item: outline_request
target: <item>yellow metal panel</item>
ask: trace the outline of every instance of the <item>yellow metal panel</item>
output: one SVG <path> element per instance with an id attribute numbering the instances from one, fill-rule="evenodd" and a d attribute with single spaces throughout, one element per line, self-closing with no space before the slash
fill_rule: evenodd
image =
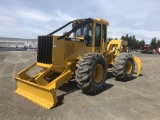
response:
<path id="1" fill-rule="evenodd" d="M 65 48 L 64 49 L 65 45 L 64 47 L 65 40 L 64 39 L 58 40 L 57 41 L 58 36 L 54 36 L 53 39 L 53 44 L 52 55 L 52 59 L 55 60 L 64 60 L 64 56 Z"/>
<path id="2" fill-rule="evenodd" d="M 94 52 L 92 50 L 94 49 L 91 47 L 86 47 L 86 49 L 87 53 L 92 52 Z"/>
<path id="3" fill-rule="evenodd" d="M 92 52 L 95 52 L 95 46 L 94 48 L 95 44 L 95 36 L 96 32 L 95 34 L 96 23 L 94 21 L 93 25 L 93 29 L 92 42 Z"/>
<path id="4" fill-rule="evenodd" d="M 61 73 L 62 72 L 63 72 L 66 66 L 67 61 L 65 60 L 53 60 L 52 62 L 53 66 L 53 70 Z"/>
<path id="5" fill-rule="evenodd" d="M 107 47 L 107 51 L 112 50 L 114 50 L 115 53 L 114 54 L 115 56 L 118 55 L 121 49 L 122 44 L 122 40 L 111 40 L 108 45 Z"/>
<path id="6" fill-rule="evenodd" d="M 75 59 L 80 55 L 86 54 L 87 52 L 86 47 L 84 43 L 84 42 L 69 41 L 65 41 L 65 60 L 70 60 Z"/>
<path id="7" fill-rule="evenodd" d="M 105 24 L 108 26 L 109 24 L 109 22 L 101 18 L 97 18 L 96 21 L 97 19 L 100 23 Z"/>
<path id="8" fill-rule="evenodd" d="M 50 83 L 47 87 L 47 88 L 51 89 L 55 88 L 56 90 L 58 88 L 66 82 L 72 78 L 72 75 L 70 70 L 66 71 L 64 72 L 66 73 L 62 73 L 59 77 L 54 80 L 52 80 L 54 81 Z"/>
<path id="9" fill-rule="evenodd" d="M 36 65 L 41 67 L 48 68 L 52 66 L 52 64 L 46 64 L 38 62 L 37 61 Z"/>

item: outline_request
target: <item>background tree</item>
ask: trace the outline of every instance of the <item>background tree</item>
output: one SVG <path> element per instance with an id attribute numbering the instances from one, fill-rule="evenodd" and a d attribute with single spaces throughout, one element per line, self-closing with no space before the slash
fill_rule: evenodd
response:
<path id="1" fill-rule="evenodd" d="M 114 39 L 109 37 L 108 40 L 109 41 L 113 40 Z"/>
<path id="2" fill-rule="evenodd" d="M 155 36 L 154 38 L 152 38 L 150 45 L 152 49 L 157 49 L 157 40 Z"/>
<path id="3" fill-rule="evenodd" d="M 144 39 L 138 42 L 139 49 L 141 47 L 144 47 L 146 44 L 144 40 Z"/>
<path id="4" fill-rule="evenodd" d="M 122 36 L 121 38 L 122 40 L 126 40 L 128 43 L 128 47 L 130 47 L 132 49 L 138 49 L 142 46 L 143 42 L 144 42 L 145 45 L 145 42 L 144 41 L 142 42 L 139 43 L 139 39 L 138 41 L 135 36 L 136 35 L 130 36 L 129 37 L 127 33 L 126 36 Z"/>
<path id="5" fill-rule="evenodd" d="M 140 49 L 140 47 L 144 47 L 146 44 L 144 39 L 142 40 L 137 40 L 135 36 L 136 35 L 130 36 L 127 34 L 122 36 L 121 35 L 121 39 L 127 41 L 128 43 L 128 47 L 132 49 Z M 160 48 L 160 40 L 156 40 L 158 39 L 156 37 L 152 38 L 152 39 L 149 45 L 150 45 L 152 49 L 155 49 Z M 113 40 L 113 38 L 108 38 L 108 42 L 109 41 Z M 114 38 L 116 40 L 119 38 Z"/>
<path id="6" fill-rule="evenodd" d="M 160 40 L 157 40 L 157 48 L 160 48 Z"/>

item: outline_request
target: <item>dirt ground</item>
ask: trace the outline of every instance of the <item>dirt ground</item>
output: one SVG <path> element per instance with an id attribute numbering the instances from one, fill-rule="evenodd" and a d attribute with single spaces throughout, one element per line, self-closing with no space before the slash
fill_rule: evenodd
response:
<path id="1" fill-rule="evenodd" d="M 97 95 L 93 96 L 86 95 L 81 92 L 74 81 L 68 83 L 63 85 L 58 91 L 58 97 L 59 101 L 56 107 L 49 110 L 45 109 L 17 94 L 15 92 L 17 86 L 14 78 L 17 73 L 26 67 L 27 67 L 36 61 L 36 52 L 32 51 L 0 51 L 0 119 L 3 120 L 57 120 L 91 120 L 160 120 L 160 55 L 150 54 L 143 54 L 134 52 L 135 55 L 141 58 L 143 64 L 142 75 L 132 80 L 126 82 L 116 81 L 114 77 L 110 77 L 106 82 L 105 90 L 101 93 Z"/>

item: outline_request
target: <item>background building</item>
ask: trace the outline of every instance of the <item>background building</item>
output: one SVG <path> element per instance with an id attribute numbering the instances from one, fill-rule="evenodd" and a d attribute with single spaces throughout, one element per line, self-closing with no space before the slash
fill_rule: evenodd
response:
<path id="1" fill-rule="evenodd" d="M 14 38 L 0 37 L 0 50 L 36 50 L 37 48 L 37 39 L 26 39 L 18 38 Z"/>

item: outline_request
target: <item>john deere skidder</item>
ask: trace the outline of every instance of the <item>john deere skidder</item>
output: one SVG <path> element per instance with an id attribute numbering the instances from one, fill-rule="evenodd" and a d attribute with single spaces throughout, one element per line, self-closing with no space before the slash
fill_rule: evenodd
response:
<path id="1" fill-rule="evenodd" d="M 55 106 L 58 101 L 56 94 L 56 90 L 65 83 L 75 77 L 77 84 L 81 90 L 85 93 L 91 94 L 95 94 L 103 91 L 104 85 L 107 78 L 106 74 L 108 69 L 112 70 L 114 75 L 117 80 L 127 81 L 133 76 L 135 68 L 135 63 L 137 63 L 138 68 L 137 72 L 137 76 L 140 74 L 142 66 L 140 59 L 130 53 L 127 53 L 127 42 L 120 40 L 113 40 L 107 43 L 107 27 L 109 24 L 108 22 L 102 19 L 93 19 L 90 18 L 86 19 L 80 19 L 72 21 L 68 23 L 51 33 L 45 36 L 39 36 L 38 39 L 37 58 L 37 62 L 27 68 L 23 70 L 15 77 L 18 87 L 16 91 L 19 94 L 47 109 Z M 54 35 L 55 33 L 68 26 L 68 25 L 72 25 L 71 30 L 60 36 Z M 39 73 L 32 76 L 28 75 L 28 72 L 36 66 L 41 67 L 41 71 Z"/>

